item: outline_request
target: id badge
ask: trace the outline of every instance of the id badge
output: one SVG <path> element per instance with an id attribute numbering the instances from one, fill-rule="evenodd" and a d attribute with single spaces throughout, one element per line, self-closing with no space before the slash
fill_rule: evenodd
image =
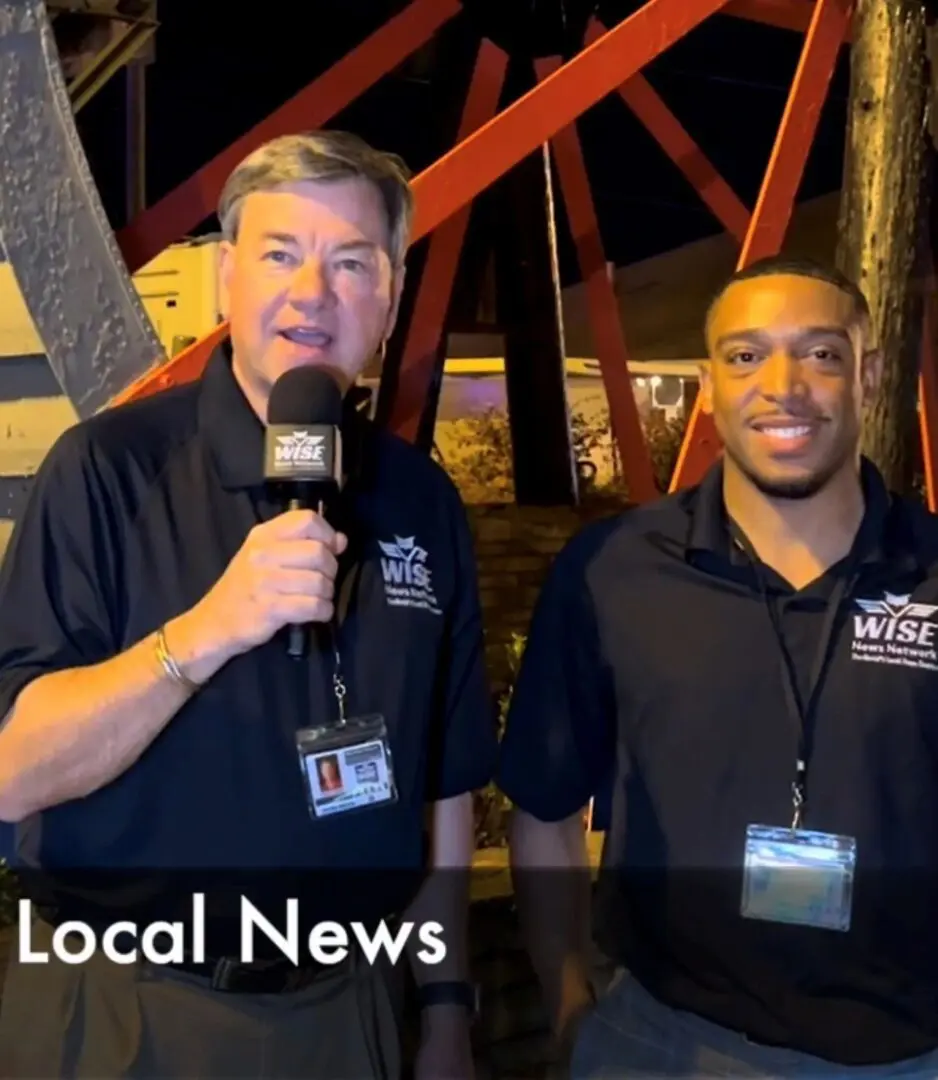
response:
<path id="1" fill-rule="evenodd" d="M 856 842 L 853 838 L 808 830 L 751 825 L 747 829 L 744 863 L 742 915 L 748 918 L 841 931 L 849 931 L 856 860 Z"/>
<path id="2" fill-rule="evenodd" d="M 306 786 L 310 815 L 318 819 L 372 808 L 397 802 L 398 797 L 385 721 L 379 714 L 358 718 L 352 718 L 337 726 L 302 729 L 296 736 L 300 765 Z"/>

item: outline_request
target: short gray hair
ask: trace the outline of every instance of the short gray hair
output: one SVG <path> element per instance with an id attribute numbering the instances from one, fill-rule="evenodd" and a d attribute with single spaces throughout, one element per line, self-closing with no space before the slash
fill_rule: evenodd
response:
<path id="1" fill-rule="evenodd" d="M 261 146 L 246 157 L 231 173 L 220 195 L 217 212 L 224 239 L 234 243 L 237 237 L 243 200 L 252 193 L 274 190 L 281 185 L 312 180 L 335 180 L 358 177 L 371 181 L 381 193 L 388 219 L 392 262 L 397 266 L 403 262 L 409 244 L 414 202 L 409 169 L 399 156 L 375 149 L 358 136 L 342 131 L 315 131 L 280 137 Z"/>

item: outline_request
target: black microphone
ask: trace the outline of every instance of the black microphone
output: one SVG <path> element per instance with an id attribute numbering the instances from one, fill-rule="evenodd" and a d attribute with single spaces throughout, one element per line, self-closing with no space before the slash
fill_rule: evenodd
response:
<path id="1" fill-rule="evenodd" d="M 343 395 L 338 384 L 328 372 L 312 367 L 298 367 L 287 371 L 277 379 L 272 388 L 268 402 L 265 444 L 265 479 L 288 494 L 290 510 L 316 508 L 323 515 L 326 499 L 342 487 L 342 433 Z M 304 626 L 290 626 L 288 654 L 296 659 L 305 654 L 306 634 Z"/>

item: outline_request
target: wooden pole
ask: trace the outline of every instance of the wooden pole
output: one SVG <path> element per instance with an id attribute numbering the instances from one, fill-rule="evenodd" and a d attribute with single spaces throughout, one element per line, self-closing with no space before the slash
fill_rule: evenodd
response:
<path id="1" fill-rule="evenodd" d="M 911 491 L 917 459 L 917 399 L 929 191 L 926 149 L 928 134 L 928 71 L 925 3 L 921 0 L 858 0 L 854 17 L 848 128 L 839 228 L 838 264 L 861 286 L 871 305 L 875 338 L 884 352 L 883 375 L 864 422 L 862 450 L 882 471 L 889 486 L 903 494 Z"/>

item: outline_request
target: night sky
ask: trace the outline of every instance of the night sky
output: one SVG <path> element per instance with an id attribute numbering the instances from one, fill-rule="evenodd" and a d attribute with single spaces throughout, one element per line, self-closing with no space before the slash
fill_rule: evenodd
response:
<path id="1" fill-rule="evenodd" d="M 329 11 L 326 18 L 263 18 L 265 5 L 230 8 L 228 19 L 209 19 L 205 5 L 187 0 L 160 0 L 155 64 L 148 71 L 148 200 L 155 201 L 316 76 L 405 5 L 405 0 L 357 0 L 305 5 Z M 754 204 L 803 41 L 799 34 L 716 15 L 646 69 L 645 74 L 746 205 Z M 579 127 L 608 259 L 622 266 L 721 230 L 715 219 L 616 94 L 581 118 Z M 487 17 L 461 14 L 414 60 L 373 88 L 330 124 L 354 130 L 380 146 L 401 153 L 416 172 L 427 166 L 450 146 L 461 102 L 457 90 L 472 61 L 477 24 Z M 79 128 L 107 210 L 115 228 L 125 223 L 122 170 L 123 84 L 120 74 L 79 115 Z M 828 98 L 798 199 L 805 199 L 836 190 L 840 182 L 846 118 L 847 77 L 845 49 Z M 515 0 L 519 11 L 534 6 L 550 20 L 566 4 L 597 7 L 596 0 Z M 639 7 L 637 0 L 606 0 L 597 6 L 609 26 Z M 565 221 L 560 219 L 561 266 L 565 283 L 578 278 Z M 195 232 L 217 227 L 211 219 Z"/>

